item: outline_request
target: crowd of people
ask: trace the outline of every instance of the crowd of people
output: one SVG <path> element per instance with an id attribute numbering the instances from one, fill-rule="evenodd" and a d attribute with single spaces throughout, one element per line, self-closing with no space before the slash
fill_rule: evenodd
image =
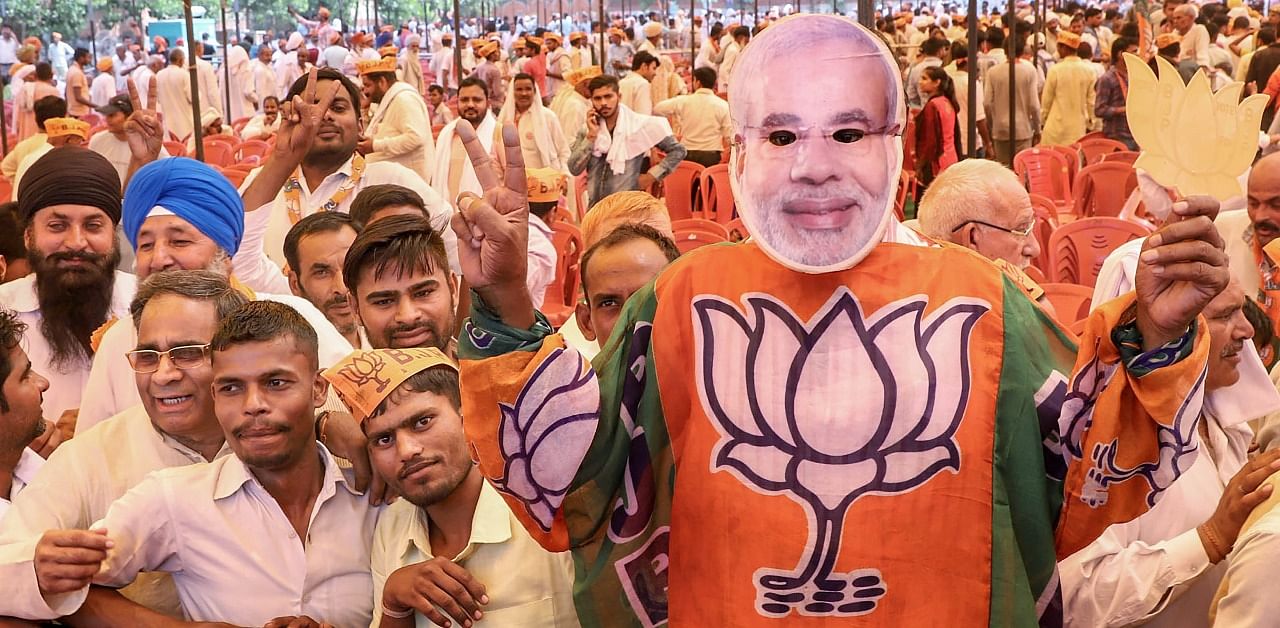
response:
<path id="1" fill-rule="evenodd" d="M 1130 130 L 1128 52 L 1184 82 L 1246 83 L 1240 94 L 1280 95 L 1275 27 L 1248 8 L 1171 2 L 1140 19 L 1129 6 L 1016 7 L 1017 17 L 980 18 L 977 67 L 969 67 L 967 18 L 928 7 L 879 16 L 873 29 L 840 15 L 647 14 L 603 24 L 577 18 L 393 26 L 351 33 L 323 8 L 287 36 L 232 44 L 216 69 L 197 41 L 193 79 L 184 41 L 125 42 L 108 58 L 73 48 L 59 70 L 45 42 L 0 29 L 16 142 L 0 162 L 13 199 L 0 212 L 0 625 L 349 627 L 462 626 L 1266 626 L 1279 599 L 1265 591 L 1280 552 L 1280 391 L 1269 372 L 1280 345 L 1280 156 L 1272 155 L 1272 105 L 1258 122 L 1258 143 L 1221 149 L 1223 162 L 1246 164 L 1236 198 L 1183 194 L 1156 171 L 1143 182 L 1168 207 L 1151 234 L 1115 249 L 1101 267 L 1087 319 L 1056 310 L 1026 271 L 1041 251 L 1030 193 L 1009 165 L 1021 149 L 1070 144 L 1095 130 L 1141 151 Z M 726 169 L 745 241 L 691 249 L 678 242 L 665 188 L 683 161 Z M 199 138 L 228 134 L 270 145 L 240 184 L 193 156 Z M 911 222 L 894 215 L 906 155 L 912 155 L 920 193 Z M 557 326 L 543 313 L 566 284 L 580 286 L 571 314 Z M 1248 108 L 1233 101 L 1213 104 L 1223 117 Z"/>

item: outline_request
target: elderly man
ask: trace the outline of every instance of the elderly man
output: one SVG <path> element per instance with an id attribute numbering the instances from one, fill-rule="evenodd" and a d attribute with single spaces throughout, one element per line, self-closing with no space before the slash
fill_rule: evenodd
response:
<path id="1" fill-rule="evenodd" d="M 317 443 L 313 410 L 326 399 L 327 384 L 319 374 L 316 338 L 310 324 L 287 305 L 250 301 L 220 321 L 210 343 L 200 350 L 211 361 L 213 409 L 233 456 L 223 456 L 207 464 L 170 468 L 152 474 L 111 505 L 104 517 L 88 528 L 45 531 L 35 549 L 34 569 L 41 599 L 61 615 L 75 612 L 84 605 L 91 584 L 126 586 L 146 571 L 171 573 L 185 616 L 195 621 L 223 621 L 243 626 L 263 626 L 282 616 L 306 617 L 307 625 L 364 626 L 372 620 L 372 582 L 369 572 L 370 546 L 379 510 L 360 495 L 349 472 L 339 468 L 330 452 Z M 325 548 L 323 561 L 313 558 L 313 548 Z"/>
<path id="2" fill-rule="evenodd" d="M 992 265 L 968 252 L 928 246 L 892 220 L 892 198 L 901 161 L 902 90 L 896 63 L 880 39 L 854 22 L 834 16 L 803 15 L 780 20 L 743 51 L 737 71 L 758 80 L 731 82 L 730 104 L 739 143 L 730 160 L 737 205 L 752 238 L 742 245 L 704 248 L 678 261 L 636 295 L 593 368 L 570 350 L 530 306 L 522 267 L 524 197 L 508 171 L 504 184 L 487 168 L 484 198 L 464 195 L 455 221 L 467 283 L 478 287 L 460 347 L 464 414 L 481 469 L 544 548 L 570 548 L 602 569 L 579 573 L 575 588 L 579 614 L 602 626 L 633 622 L 696 625 L 826 625 L 859 615 L 877 624 L 1035 625 L 1057 593 L 1055 561 L 1087 545 L 1111 525 L 1144 513 L 1194 454 L 1210 340 L 1199 312 L 1227 285 L 1229 271 L 1211 220 L 1217 205 L 1201 197 L 1182 201 L 1173 210 L 1183 217 L 1149 241 L 1134 295 L 1107 305 L 1090 320 L 1080 352 Z M 897 531 L 906 527 L 950 541 L 944 544 L 897 543 Z M 557 451 L 556 469 L 529 461 L 534 450 Z M 489 161 L 468 133 L 469 152 L 481 166 Z M 939 564 L 966 564 L 964 578 L 937 568 Z M 517 136 L 506 128 L 503 142 L 514 156 Z M 1027 430 L 1029 411 L 1040 418 Z"/>
<path id="3" fill-rule="evenodd" d="M 397 65 L 402 80 L 421 96 L 425 98 L 427 92 L 427 88 L 420 59 L 420 48 L 421 36 L 414 34 L 407 38 L 405 48 L 401 53 Z"/>
<path id="4" fill-rule="evenodd" d="M 430 131 L 430 115 L 422 95 L 407 83 L 397 80 L 395 58 L 389 57 L 375 61 L 362 61 L 357 64 L 362 85 L 362 93 L 372 103 L 374 108 L 365 130 L 365 135 L 357 145 L 357 149 L 369 162 L 390 161 L 401 165 L 414 172 L 425 181 L 430 178 L 435 147 Z"/>
<path id="5" fill-rule="evenodd" d="M 158 110 L 163 113 L 163 123 L 168 136 L 164 138 L 185 141 L 194 132 L 194 121 L 192 115 L 191 85 L 188 72 L 185 68 L 185 54 L 181 48 L 175 48 L 169 54 L 170 64 L 156 74 Z"/>
<path id="6" fill-rule="evenodd" d="M 359 89 L 344 76 L 331 69 L 313 70 L 291 87 L 287 100 L 291 101 L 292 111 L 282 118 L 274 150 L 263 166 L 252 171 L 241 187 L 241 195 L 247 212 L 244 245 L 249 251 L 264 253 L 278 264 L 283 263 L 283 241 L 290 227 L 303 217 L 321 211 L 347 211 L 356 194 L 367 185 L 393 183 L 407 187 L 419 193 L 431 209 L 433 226 L 444 231 L 447 243 L 454 238 L 445 227 L 451 213 L 450 206 L 416 173 L 395 162 L 366 160 L 357 150 L 362 130 Z M 272 293 L 288 293 L 288 287 L 275 288 L 284 277 L 265 269 L 264 274 L 256 277 L 238 275 L 242 281 L 273 281 Z"/>
<path id="7" fill-rule="evenodd" d="M 135 289 L 134 276 L 115 270 L 120 260 L 115 229 L 121 215 L 121 188 L 114 166 L 99 154 L 77 147 L 66 146 L 50 150 L 31 167 L 18 194 L 18 206 L 33 274 L 0 286 L 0 303 L 15 311 L 25 325 L 24 346 L 36 370 L 51 381 L 43 404 L 44 418 L 73 428 L 75 412 L 88 377 L 93 353 L 90 336 L 107 320 L 125 315 Z"/>
<path id="8" fill-rule="evenodd" d="M 1177 5 L 1170 17 L 1173 32 L 1180 36 L 1180 51 L 1179 60 L 1191 60 L 1199 67 L 1204 68 L 1206 72 L 1213 72 L 1209 55 L 1209 47 L 1214 44 L 1210 40 L 1208 32 L 1204 25 L 1196 23 L 1198 14 L 1197 5 L 1190 3 Z"/>
<path id="9" fill-rule="evenodd" d="M 1280 251 L 1276 250 L 1280 244 L 1273 244 L 1280 235 L 1280 154 L 1272 153 L 1257 161 L 1250 170 L 1247 182 L 1246 210 L 1223 212 L 1216 221 L 1216 225 L 1226 243 L 1232 273 L 1248 295 L 1255 299 L 1268 315 L 1275 329 L 1280 330 L 1280 269 Z M 1270 368 L 1277 363 L 1277 346 L 1261 350 L 1264 361 Z"/>
<path id="10" fill-rule="evenodd" d="M 352 215 L 336 212 L 320 212 L 302 219 L 290 229 L 284 244 L 284 254 L 288 263 L 289 285 L 292 293 L 309 301 L 318 309 L 353 348 L 368 348 L 368 342 L 354 312 L 349 293 L 342 279 L 342 269 L 346 254 L 362 225 L 356 222 Z"/>
<path id="11" fill-rule="evenodd" d="M 483 478 L 471 459 L 462 423 L 457 364 L 435 348 L 357 351 L 323 374 L 362 422 L 377 469 L 402 497 L 378 520 L 371 558 L 375 599 L 381 606 L 373 625 L 385 628 L 409 627 L 428 619 L 434 625 L 485 625 L 578 627 L 572 596 L 573 562 L 568 552 L 547 552 L 527 533 L 496 490 Z M 360 377 L 366 364 L 380 365 L 380 378 Z"/>
<path id="12" fill-rule="evenodd" d="M 1035 216 L 1028 193 L 1013 172 L 992 161 L 975 159 L 959 162 L 939 175 L 922 198 L 918 216 L 922 234 L 938 240 L 953 243 L 973 250 L 992 261 L 1001 261 L 1016 269 L 1026 268 L 1041 252 L 1040 245 L 1032 232 L 1035 225 Z"/>

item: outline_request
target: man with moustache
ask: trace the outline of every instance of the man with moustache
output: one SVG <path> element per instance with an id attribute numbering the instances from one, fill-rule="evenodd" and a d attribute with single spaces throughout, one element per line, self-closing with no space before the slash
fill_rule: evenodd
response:
<path id="1" fill-rule="evenodd" d="M 452 203 L 462 191 L 478 192 L 480 188 L 477 178 L 456 131 L 460 121 L 465 120 L 475 129 L 484 149 L 495 155 L 495 159 L 501 162 L 502 158 L 498 153 L 500 148 L 500 126 L 490 107 L 493 95 L 485 82 L 475 77 L 469 77 L 461 82 L 457 98 L 459 117 L 444 126 L 438 135 L 432 180 L 432 187 L 440 191 L 447 202 Z"/>
<path id="2" fill-rule="evenodd" d="M 1275 329 L 1280 330 L 1280 260 L 1280 244 L 1276 244 L 1280 231 L 1280 153 L 1271 153 L 1254 163 L 1248 174 L 1245 210 L 1223 212 L 1214 223 L 1224 239 L 1232 273 L 1248 295 L 1255 299 L 1268 315 Z M 1261 348 L 1260 353 L 1266 366 L 1271 369 L 1279 359 L 1280 343 L 1273 342 L 1272 346 Z"/>
<path id="3" fill-rule="evenodd" d="M 452 209 L 419 175 L 399 164 L 388 161 L 367 161 L 356 149 L 361 136 L 360 90 L 344 76 L 330 68 L 311 71 L 293 84 L 282 108 L 281 121 L 274 149 L 263 165 L 251 172 L 240 189 L 247 216 L 242 247 L 251 252 L 264 253 L 277 264 L 283 265 L 283 241 L 291 227 L 303 218 L 319 211 L 347 212 L 356 195 L 366 186 L 393 183 L 412 189 L 424 199 L 431 213 L 433 227 L 442 231 L 454 251 L 453 236 L 446 227 Z M 283 281 L 283 275 L 263 269 L 264 276 L 241 274 L 239 278 L 250 285 L 255 281 Z M 272 285 L 272 292 L 288 292 L 287 286 L 279 288 Z"/>
<path id="4" fill-rule="evenodd" d="M 45 460 L 28 447 L 47 427 L 41 415 L 41 403 L 44 391 L 48 390 L 48 381 L 36 372 L 21 345 L 24 325 L 13 312 L 0 308 L 0 522 L 12 502 L 35 478 Z"/>
<path id="5" fill-rule="evenodd" d="M 371 162 L 386 160 L 401 164 L 419 175 L 425 180 L 431 173 L 431 162 L 435 149 L 430 130 L 429 113 L 422 95 L 406 82 L 397 80 L 395 58 L 391 57 L 374 61 L 361 61 L 357 63 L 363 95 L 372 103 L 373 110 L 367 125 L 366 134 L 358 143 L 357 150 Z"/>
<path id="6" fill-rule="evenodd" d="M 573 549 L 576 563 L 575 599 L 583 623 L 733 626 L 824 626 L 853 621 L 883 625 L 1031 625 L 1062 622 L 1056 561 L 1088 545 L 1113 524 L 1133 520 L 1157 502 L 1201 449 L 1197 434 L 1211 344 L 1201 310 L 1223 290 L 1231 276 L 1213 220 L 1218 203 L 1202 196 L 1178 200 L 1172 209 L 1180 218 L 1148 239 L 1132 294 L 1103 305 L 1090 318 L 1078 347 L 1001 272 L 972 252 L 930 245 L 900 226 L 891 214 L 905 115 L 900 74 L 891 51 L 872 31 L 838 15 L 797 15 L 777 21 L 741 52 L 735 72 L 758 80 L 730 82 L 730 109 L 736 138 L 729 165 L 736 202 L 751 237 L 742 244 L 702 248 L 677 260 L 631 299 L 594 367 L 572 352 L 531 307 L 524 277 L 526 190 L 517 184 L 520 159 L 515 129 L 504 130 L 507 170 L 499 172 L 473 136 L 461 128 L 486 194 L 461 196 L 455 219 L 464 278 L 476 291 L 459 348 L 465 427 L 481 469 L 532 536 L 550 550 Z M 898 542 L 903 527 L 952 541 L 942 545 Z M 964 564 L 963 575 L 937 567 Z"/>
<path id="7" fill-rule="evenodd" d="M 363 229 L 348 249 L 342 272 L 360 324 L 364 327 L 369 346 L 376 349 L 401 349 L 415 347 L 434 347 L 452 356 L 454 350 L 453 332 L 456 328 L 456 312 L 459 298 L 457 279 L 450 271 L 442 237 L 423 217 L 397 215 L 381 219 Z"/>
<path id="8" fill-rule="evenodd" d="M 342 279 L 342 268 L 347 252 L 356 236 L 358 224 L 351 215 L 338 212 L 321 212 L 302 219 L 290 231 L 285 240 L 284 252 L 288 265 L 290 291 L 296 296 L 308 299 L 354 348 L 368 348 L 368 342 L 351 306 L 348 290 Z"/>
<path id="9" fill-rule="evenodd" d="M 129 584 L 144 570 L 171 573 L 186 617 L 194 621 L 226 622 L 241 626 L 262 626 L 285 616 L 342 626 L 364 626 L 371 621 L 372 582 L 369 572 L 370 545 L 379 512 L 352 485 L 352 479 L 316 439 L 312 412 L 326 399 L 327 385 L 319 372 L 316 335 L 307 321 L 285 304 L 250 301 L 222 320 L 205 351 L 211 353 L 213 410 L 233 455 L 206 464 L 166 469 L 152 474 L 111 505 L 104 517 L 88 528 L 45 531 L 36 547 L 34 568 L 41 598 L 62 615 L 81 608 L 91 583 L 117 587 Z"/>
<path id="10" fill-rule="evenodd" d="M 474 467 L 463 429 L 457 365 L 435 347 L 357 351 L 323 374 L 362 423 L 377 470 L 402 498 L 383 512 L 376 529 L 370 564 L 374 581 L 375 627 L 410 628 L 427 619 L 436 625 L 507 626 L 552 626 L 570 628 L 578 625 L 572 598 L 573 562 L 568 552 L 549 553 L 529 536 L 498 493 Z"/>
<path id="11" fill-rule="evenodd" d="M 120 182 L 114 166 L 100 154 L 78 147 L 67 146 L 51 149 L 28 170 L 18 194 L 18 210 L 33 274 L 0 286 L 0 302 L 15 311 L 27 328 L 23 336 L 25 348 L 36 370 L 51 382 L 43 404 L 44 418 L 71 428 L 89 372 L 93 353 L 90 341 L 92 333 L 111 318 L 125 316 L 136 287 L 134 276 L 116 270 L 119 260 L 116 226 L 121 216 Z"/>

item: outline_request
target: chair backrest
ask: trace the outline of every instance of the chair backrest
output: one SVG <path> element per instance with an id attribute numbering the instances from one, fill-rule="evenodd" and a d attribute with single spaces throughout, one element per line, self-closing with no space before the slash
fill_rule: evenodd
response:
<path id="1" fill-rule="evenodd" d="M 579 273 L 579 263 L 584 250 L 581 232 L 575 224 L 563 221 L 554 221 L 551 226 L 553 244 L 557 252 L 557 263 L 555 277 L 547 288 L 544 299 L 544 307 L 551 305 L 572 308 L 577 300 L 580 280 Z"/>
<path id="2" fill-rule="evenodd" d="M 240 136 L 245 126 L 251 121 L 252 117 L 242 117 L 232 122 L 232 129 L 236 136 Z"/>
<path id="3" fill-rule="evenodd" d="M 1082 141 L 1093 139 L 1106 139 L 1106 134 L 1102 131 L 1093 131 L 1082 136 L 1077 142 L 1078 143 Z"/>
<path id="4" fill-rule="evenodd" d="M 1022 151 L 1015 155 L 1013 163 L 1015 172 L 1022 181 L 1029 192 L 1040 194 L 1050 199 L 1060 206 L 1069 206 L 1071 202 L 1070 164 L 1067 157 L 1053 149 L 1045 149 L 1034 147 Z"/>
<path id="5" fill-rule="evenodd" d="M 902 138 L 903 146 L 903 170 L 914 172 L 916 168 L 915 149 L 915 138 L 916 130 L 913 115 L 908 115 L 906 126 L 903 132 Z"/>
<path id="6" fill-rule="evenodd" d="M 1041 195 L 1035 194 L 1030 194 L 1033 210 L 1035 214 L 1035 227 L 1033 234 L 1040 246 L 1040 254 L 1036 259 L 1032 260 L 1032 264 L 1040 269 L 1050 268 L 1051 260 L 1049 244 L 1052 235 L 1059 225 L 1057 208 L 1053 201 Z"/>
<path id="7" fill-rule="evenodd" d="M 1073 283 L 1093 288 L 1104 259 L 1115 249 L 1127 241 L 1148 236 L 1150 232 L 1142 226 L 1122 219 L 1107 217 L 1094 217 L 1081 219 L 1061 226 L 1054 231 L 1049 241 L 1049 249 L 1052 261 L 1049 268 L 1044 269 L 1054 283 Z"/>
<path id="8" fill-rule="evenodd" d="M 1140 153 L 1133 151 L 1126 150 L 1109 153 L 1102 155 L 1100 159 L 1101 163 L 1118 162 L 1127 163 L 1131 165 L 1135 163 Z"/>
<path id="9" fill-rule="evenodd" d="M 240 188 L 248 174 L 248 172 L 240 169 L 232 168 L 222 168 L 221 172 L 232 184 L 232 185 L 238 189 Z"/>
<path id="10" fill-rule="evenodd" d="M 0 177 L 0 203 L 5 203 L 11 201 L 13 194 L 12 183 L 7 179 Z"/>
<path id="11" fill-rule="evenodd" d="M 231 165 L 235 163 L 234 149 L 224 142 L 216 141 L 211 138 L 204 138 L 204 161 L 211 165 L 223 167 Z"/>
<path id="12" fill-rule="evenodd" d="M 1059 321 L 1069 326 L 1075 322 L 1086 318 L 1090 312 L 1093 289 L 1089 287 L 1068 283 L 1044 283 L 1040 285 L 1045 290 L 1045 296 L 1053 307 L 1056 312 Z"/>
<path id="13" fill-rule="evenodd" d="M 265 141 L 258 139 L 250 139 L 241 143 L 238 150 L 238 159 L 243 160 L 251 156 L 256 156 L 260 158 L 265 158 L 270 151 L 270 145 Z"/>
<path id="14" fill-rule="evenodd" d="M 1045 148 L 1054 150 L 1060 153 L 1068 159 L 1070 181 L 1074 181 L 1075 177 L 1081 166 L 1081 155 L 1078 149 L 1073 146 L 1051 145 L 1041 145 L 1041 148 Z"/>
<path id="15" fill-rule="evenodd" d="M 1100 162 L 1085 167 L 1078 173 L 1073 185 L 1074 202 L 1073 211 L 1077 217 L 1092 217 L 1097 216 L 1118 217 L 1130 195 L 1137 187 L 1136 171 L 1132 165 L 1122 162 Z"/>
<path id="16" fill-rule="evenodd" d="M 682 254 L 705 245 L 729 241 L 729 231 L 724 225 L 708 220 L 695 218 L 685 220 L 673 221 L 672 226 L 677 246 Z"/>
<path id="17" fill-rule="evenodd" d="M 164 141 L 163 146 L 170 156 L 177 157 L 187 156 L 187 151 L 185 143 L 174 141 Z"/>
<path id="18" fill-rule="evenodd" d="M 1110 153 L 1119 152 L 1124 152 L 1129 150 L 1127 146 L 1121 142 L 1103 137 L 1099 138 L 1084 138 L 1077 142 L 1077 145 L 1084 156 L 1084 160 L 1087 165 L 1097 164 L 1101 160 L 1102 156 Z"/>
<path id="19" fill-rule="evenodd" d="M 750 235 L 741 218 L 736 218 L 726 226 L 729 236 L 729 240 L 733 242 L 740 242 L 746 240 Z"/>
<path id="20" fill-rule="evenodd" d="M 732 221 L 736 216 L 736 208 L 729 180 L 729 167 L 724 163 L 705 168 L 702 172 L 700 182 L 703 217 L 717 222 L 724 225 Z"/>
<path id="21" fill-rule="evenodd" d="M 695 162 L 681 161 L 671 173 L 663 179 L 664 198 L 670 218 L 674 221 L 693 217 L 695 195 L 698 194 L 699 182 L 704 166 Z"/>
<path id="22" fill-rule="evenodd" d="M 580 217 L 584 217 L 588 212 L 588 206 L 587 183 L 586 170 L 573 178 L 573 193 L 577 196 L 579 212 Z"/>
<path id="23" fill-rule="evenodd" d="M 912 176 L 905 168 L 900 174 L 894 200 L 894 209 L 895 215 L 900 222 L 906 220 L 905 211 L 905 205 L 908 195 L 911 190 Z"/>
<path id="24" fill-rule="evenodd" d="M 234 150 L 238 148 L 241 142 L 239 138 L 235 136 L 222 134 L 204 136 L 202 139 L 213 142 L 226 144 Z"/>

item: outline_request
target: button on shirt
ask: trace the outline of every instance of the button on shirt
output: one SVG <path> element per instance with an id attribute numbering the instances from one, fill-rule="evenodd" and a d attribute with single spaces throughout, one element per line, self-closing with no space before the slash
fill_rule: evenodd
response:
<path id="1" fill-rule="evenodd" d="M 723 151 L 732 134 L 728 103 L 708 88 L 700 88 L 692 94 L 677 96 L 658 103 L 654 108 L 653 115 L 674 116 L 678 122 L 681 132 L 680 142 L 689 151 Z"/>
<path id="2" fill-rule="evenodd" d="M 369 568 L 370 548 L 379 511 L 354 489 L 326 449 L 316 444 L 324 465 L 324 476 L 312 511 L 306 539 L 300 539 L 279 505 L 238 458 L 229 455 L 208 464 L 157 471 L 116 501 L 94 528 L 106 528 L 115 544 L 94 582 L 112 587 L 130 583 L 141 571 L 163 571 L 172 574 L 186 617 L 195 621 L 221 621 L 240 626 L 260 626 L 278 616 L 303 615 L 341 627 L 367 626 L 372 618 L 372 581 Z M 65 615 L 76 611 L 87 596 L 88 587 L 69 594 L 50 596 L 51 606 Z"/>
<path id="3" fill-rule="evenodd" d="M 49 380 L 50 385 L 43 398 L 42 408 L 45 420 L 56 421 L 64 411 L 80 407 L 82 391 L 88 379 L 90 364 L 89 359 L 82 359 L 69 366 L 55 366 L 52 362 L 52 352 L 47 340 L 41 331 L 42 318 L 35 286 L 35 274 L 0 285 L 0 304 L 16 312 L 18 317 L 27 327 L 24 336 L 24 346 L 34 370 Z M 136 279 L 133 275 L 115 270 L 115 282 L 108 317 L 124 318 L 129 316 L 128 308 L 136 290 Z"/>
<path id="4" fill-rule="evenodd" d="M 499 493 L 485 481 L 476 505 L 469 543 L 453 560 L 485 586 L 490 603 L 483 607 L 483 619 L 474 623 L 474 627 L 571 628 L 579 625 L 572 597 L 574 568 L 570 552 L 552 553 L 538 545 L 514 516 Z M 399 568 L 423 562 L 434 556 L 429 539 L 430 522 L 423 510 L 401 498 L 387 508 L 378 524 L 373 545 L 371 566 L 374 582 L 375 628 L 380 625 L 382 591 L 388 577 Z M 417 613 L 414 625 L 424 628 L 436 625 Z"/>
<path id="5" fill-rule="evenodd" d="M 52 529 L 85 529 L 104 516 L 113 502 L 156 470 L 205 462 L 201 455 L 155 428 L 142 406 L 137 405 L 64 443 L 50 457 L 34 480 L 19 494 L 14 497 L 9 511 L 0 521 L 0 582 L 4 583 L 5 595 L 0 595 L 0 616 L 12 616 L 33 620 L 52 620 L 60 615 L 46 605 L 38 589 L 33 563 L 35 545 L 44 531 Z M 141 574 L 133 585 L 120 591 L 127 597 L 153 610 L 181 616 L 171 578 L 166 574 Z M 231 451 L 224 445 L 214 459 L 226 456 Z"/>

